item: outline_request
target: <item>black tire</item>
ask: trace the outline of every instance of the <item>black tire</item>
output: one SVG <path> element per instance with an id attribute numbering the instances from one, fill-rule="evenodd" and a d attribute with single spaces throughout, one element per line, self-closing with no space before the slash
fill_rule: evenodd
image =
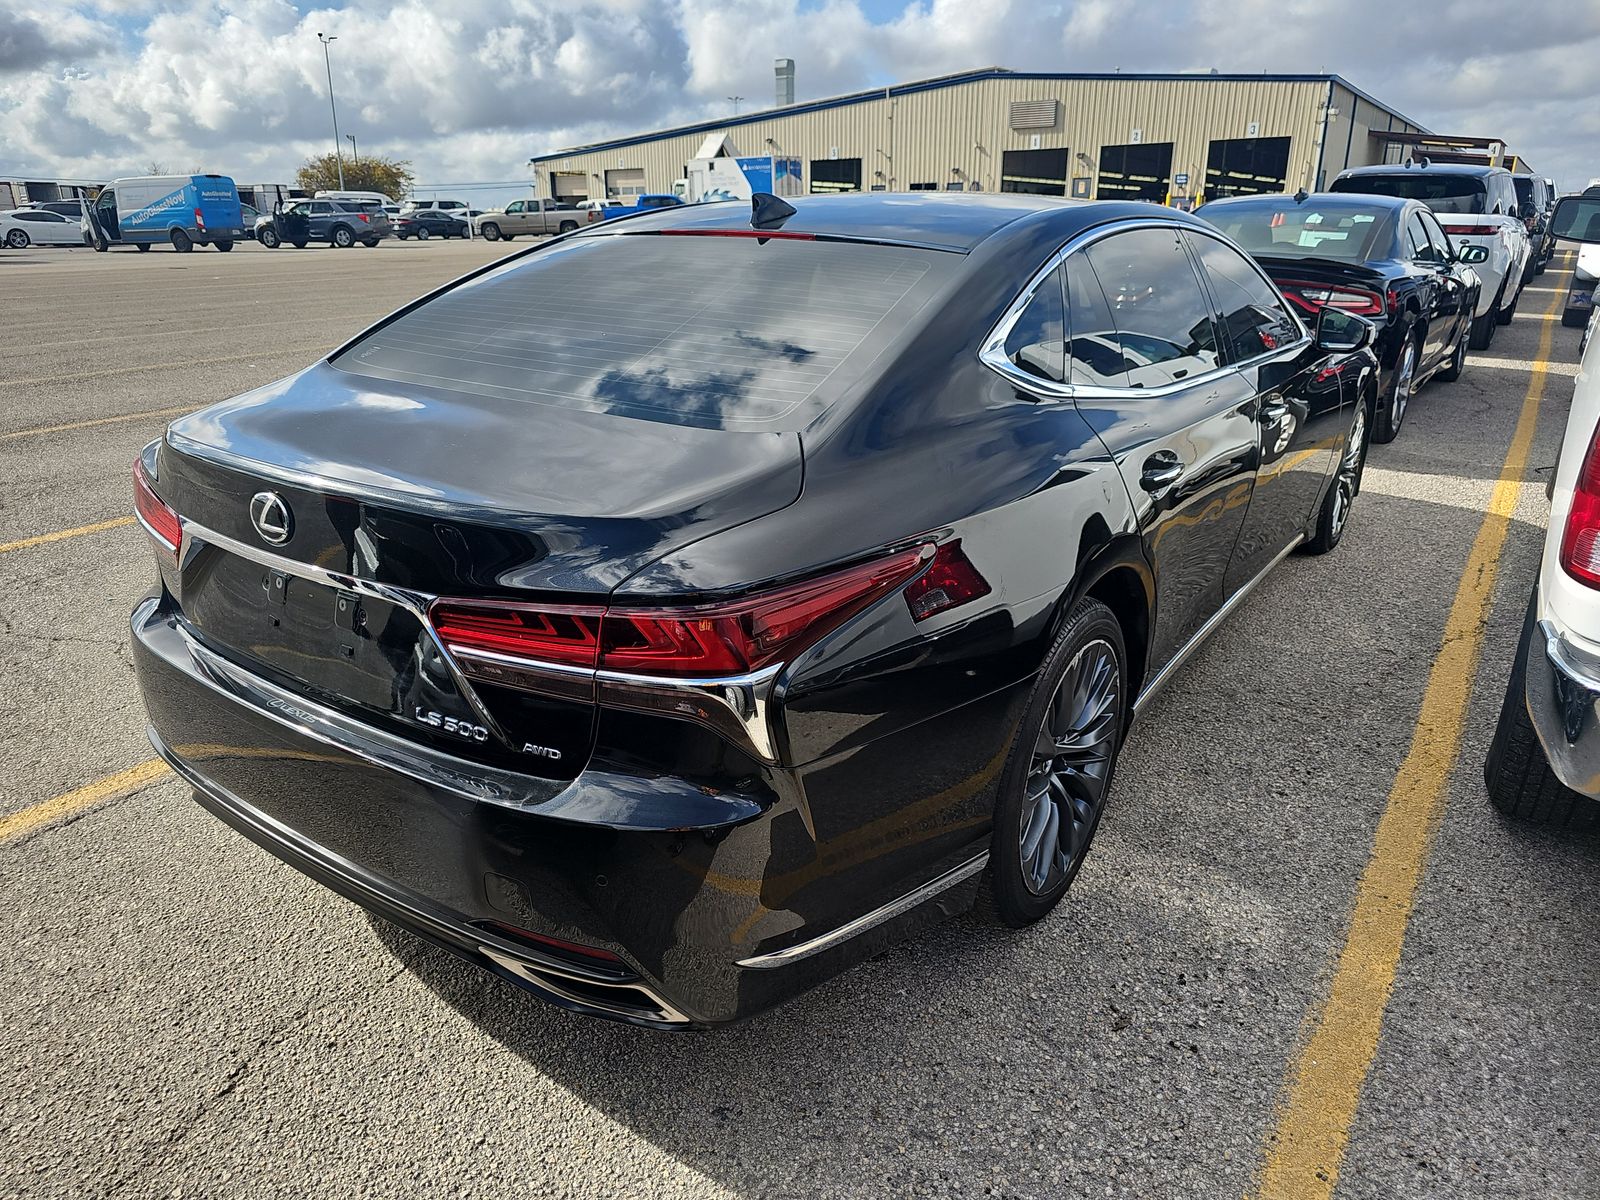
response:
<path id="1" fill-rule="evenodd" d="M 481 224 L 480 229 L 481 236 L 486 240 L 492 242 L 500 240 L 501 236 L 501 230 L 497 223 L 491 222 Z"/>
<path id="2" fill-rule="evenodd" d="M 1457 336 L 1456 344 L 1450 360 L 1435 376 L 1444 383 L 1452 383 L 1459 380 L 1465 369 L 1467 351 L 1468 331 L 1464 328 Z"/>
<path id="3" fill-rule="evenodd" d="M 137 243 L 137 250 L 141 253 L 148 252 L 151 248 L 150 243 Z M 104 251 L 109 249 L 109 245 L 101 245 L 97 244 L 96 249 Z"/>
<path id="4" fill-rule="evenodd" d="M 270 249 L 277 249 L 282 241 L 276 231 L 269 227 L 265 227 L 258 231 L 257 238 L 259 244 Z"/>
<path id="5" fill-rule="evenodd" d="M 576 223 L 572 221 L 564 221 L 559 224 L 558 233 L 563 235 L 574 231 L 578 228 Z"/>
<path id="6" fill-rule="evenodd" d="M 1498 316 L 1500 295 L 1496 299 L 1490 310 L 1481 316 L 1475 316 L 1471 321 L 1469 340 L 1470 349 L 1480 351 L 1488 349 L 1492 341 L 1499 322 Z"/>
<path id="7" fill-rule="evenodd" d="M 1369 410 L 1373 400 L 1369 397 L 1358 403 L 1349 434 L 1319 509 L 1312 535 L 1304 547 L 1307 554 L 1318 555 L 1332 551 L 1342 539 L 1355 498 L 1359 493 L 1368 448 Z"/>
<path id="8" fill-rule="evenodd" d="M 353 231 L 349 226 L 339 225 L 333 228 L 330 235 L 330 244 L 336 248 L 344 249 L 351 248 L 355 243 L 355 236 Z"/>
<path id="9" fill-rule="evenodd" d="M 1519 286 L 1509 305 L 1502 307 L 1498 312 L 1497 320 L 1500 325 L 1506 325 L 1510 324 L 1514 316 L 1521 294 L 1521 289 Z"/>
<path id="10" fill-rule="evenodd" d="M 213 243 L 214 246 L 218 251 L 225 252 L 231 251 L 234 247 L 234 241 L 225 239 L 219 240 Z"/>
<path id="11" fill-rule="evenodd" d="M 6 246 L 11 249 L 18 250 L 27 248 L 31 242 L 31 238 L 25 230 L 18 228 L 7 232 L 5 239 Z"/>
<path id="12" fill-rule="evenodd" d="M 1089 849 L 1108 795 L 1131 708 L 1125 643 L 1121 627 L 1110 608 L 1088 596 L 1073 606 L 1034 684 L 1001 778 L 988 864 L 977 903 L 982 914 L 1017 929 L 1048 915 L 1070 887 Z M 1086 684 L 1087 702 L 1105 705 L 1085 728 L 1094 731 L 1094 770 L 1070 772 L 1078 784 L 1056 788 L 1049 781 L 1057 776 L 1036 763 L 1047 718 L 1059 717 L 1058 693 L 1070 669 L 1095 672 Z M 1058 832 L 1064 819 L 1072 823 L 1066 834 L 1071 849 L 1062 850 L 1060 841 L 1043 846 L 1048 829 L 1036 840 L 1050 861 L 1044 887 L 1029 885 L 1023 841 L 1033 828 L 1029 817 L 1052 808 Z M 1104 680 L 1111 691 L 1100 697 L 1095 685 Z"/>
<path id="13" fill-rule="evenodd" d="M 1374 443 L 1385 444 L 1392 442 L 1400 431 L 1410 402 L 1415 396 L 1418 364 L 1420 360 L 1422 336 L 1413 328 L 1409 329 L 1397 355 L 1395 369 L 1392 373 L 1389 392 L 1377 407 L 1372 426 L 1371 439 Z"/>
<path id="14" fill-rule="evenodd" d="M 415 236 L 420 241 L 424 241 L 430 239 L 430 230 L 425 226 L 419 226 Z"/>
<path id="15" fill-rule="evenodd" d="M 170 231 L 169 238 L 174 250 L 181 253 L 190 253 L 193 249 L 193 242 L 183 229 L 174 229 Z"/>
<path id="16" fill-rule="evenodd" d="M 1600 805 L 1564 785 L 1552 771 L 1527 710 L 1525 656 L 1535 636 L 1534 605 L 1531 596 L 1493 738 L 1484 765 L 1484 777 L 1490 801 L 1501 814 L 1520 821 L 1559 827 L 1581 827 L 1594 823 L 1600 814 Z"/>
<path id="17" fill-rule="evenodd" d="M 1545 271 L 1549 261 L 1549 256 L 1541 256 L 1536 261 L 1534 271 L 1534 276 L 1541 276 Z"/>
<path id="18" fill-rule="evenodd" d="M 503 240 L 508 242 L 514 240 L 516 235 L 509 233 L 502 233 Z"/>

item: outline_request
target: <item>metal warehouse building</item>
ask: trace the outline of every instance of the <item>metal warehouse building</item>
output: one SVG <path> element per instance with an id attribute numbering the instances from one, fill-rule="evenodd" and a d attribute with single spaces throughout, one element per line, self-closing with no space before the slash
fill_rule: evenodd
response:
<path id="1" fill-rule="evenodd" d="M 1336 75 L 1116 74 L 1028 73 L 986 68 L 561 150 L 531 158 L 536 194 L 577 200 L 670 191 L 709 143 L 732 155 L 782 155 L 800 159 L 805 191 L 888 190 L 1012 191 L 1084 198 L 1131 198 L 1183 204 L 1224 195 L 1318 188 L 1345 167 L 1385 161 L 1386 134 L 1428 132 Z"/>

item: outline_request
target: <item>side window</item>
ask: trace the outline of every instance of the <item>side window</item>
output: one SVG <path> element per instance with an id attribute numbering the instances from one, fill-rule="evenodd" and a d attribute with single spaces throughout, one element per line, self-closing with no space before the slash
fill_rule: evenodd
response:
<path id="1" fill-rule="evenodd" d="M 1418 215 L 1428 232 L 1429 240 L 1435 248 L 1437 256 L 1436 261 L 1446 263 L 1454 259 L 1455 249 L 1444 229 L 1431 212 L 1425 211 Z"/>
<path id="2" fill-rule="evenodd" d="M 1006 356 L 1018 370 L 1041 379 L 1058 382 L 1063 379 L 1064 335 L 1060 270 L 1051 273 L 1041 281 L 1007 336 L 1005 347 Z"/>
<path id="3" fill-rule="evenodd" d="M 508 205 L 505 210 L 508 215 L 510 214 L 523 213 L 525 201 L 515 201 Z"/>
<path id="4" fill-rule="evenodd" d="M 1128 362 L 1130 387 L 1159 387 L 1211 372 L 1221 361 L 1209 307 L 1176 229 L 1154 227 L 1113 235 L 1088 247 L 1085 252 L 1110 302 L 1121 351 Z"/>
<path id="5" fill-rule="evenodd" d="M 1420 213 L 1414 212 L 1407 219 L 1406 228 L 1411 257 L 1416 261 L 1439 262 L 1443 260 L 1440 246 L 1436 245 L 1425 222 Z"/>
<path id="6" fill-rule="evenodd" d="M 1065 262 L 1068 346 L 1067 379 L 1069 383 L 1096 386 L 1129 387 L 1128 364 L 1122 353 L 1112 312 L 1098 279 L 1084 254 L 1075 252 Z"/>
<path id="7" fill-rule="evenodd" d="M 1285 308 L 1276 291 L 1239 252 L 1211 237 L 1198 234 L 1184 234 L 1200 262 L 1214 300 L 1233 362 L 1243 362 L 1292 344 L 1300 338 L 1298 327 Z"/>

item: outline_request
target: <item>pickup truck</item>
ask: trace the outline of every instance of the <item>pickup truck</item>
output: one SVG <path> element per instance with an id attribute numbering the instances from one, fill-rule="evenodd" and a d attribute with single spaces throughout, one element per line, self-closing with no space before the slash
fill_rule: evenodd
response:
<path id="1" fill-rule="evenodd" d="M 554 199 L 528 199 L 511 202 L 504 209 L 486 212 L 471 220 L 475 231 L 487 241 L 510 240 L 521 234 L 553 234 L 570 232 L 594 219 L 592 214 L 580 211 L 573 203 Z"/>
<path id="2" fill-rule="evenodd" d="M 682 205 L 684 201 L 678 196 L 671 194 L 644 194 L 631 198 L 631 202 L 619 207 L 605 207 L 592 214 L 599 219 L 607 220 L 636 214 L 642 212 Z"/>

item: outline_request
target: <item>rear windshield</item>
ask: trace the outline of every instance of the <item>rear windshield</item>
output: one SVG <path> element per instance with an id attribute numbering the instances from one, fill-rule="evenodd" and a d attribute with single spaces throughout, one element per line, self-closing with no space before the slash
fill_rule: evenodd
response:
<path id="1" fill-rule="evenodd" d="M 1298 204 L 1289 197 L 1273 197 L 1265 199 L 1222 203 L 1202 207 L 1198 213 L 1252 254 L 1285 257 L 1317 257 L 1359 262 L 1388 256 L 1377 247 L 1380 232 L 1390 228 L 1388 211 L 1379 207 L 1366 208 L 1348 203 L 1319 205 L 1314 200 Z"/>
<path id="2" fill-rule="evenodd" d="M 1534 193 L 1535 189 L 1534 180 L 1530 177 L 1513 177 L 1513 181 L 1519 206 L 1524 212 L 1531 212 L 1535 202 Z"/>
<path id="3" fill-rule="evenodd" d="M 1362 175 L 1334 181 L 1332 191 L 1377 194 L 1419 200 L 1437 213 L 1452 214 L 1481 214 L 1486 212 L 1486 186 L 1483 178 L 1466 175 L 1410 172 L 1390 175 Z"/>
<path id="4" fill-rule="evenodd" d="M 892 246 L 736 237 L 623 234 L 577 237 L 462 284 L 371 333 L 333 360 L 335 366 L 355 374 L 525 403 L 591 409 L 675 424 L 791 431 L 803 428 L 921 307 L 960 261 L 956 254 Z"/>

